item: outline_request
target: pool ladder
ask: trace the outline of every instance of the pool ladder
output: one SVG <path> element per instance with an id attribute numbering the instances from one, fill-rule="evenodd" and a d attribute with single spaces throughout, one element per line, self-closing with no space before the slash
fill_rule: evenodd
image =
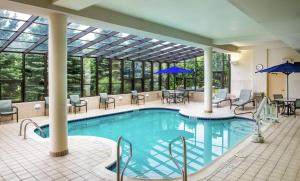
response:
<path id="1" fill-rule="evenodd" d="M 182 175 L 182 179 L 183 181 L 187 181 L 187 158 L 186 145 L 186 141 L 184 137 L 182 136 L 180 136 L 172 140 L 169 144 L 169 154 L 171 159 L 174 163 L 178 169 L 181 173 Z M 172 153 L 172 144 L 178 140 L 182 140 L 181 141 L 183 145 L 183 168 L 181 168 L 179 164 L 174 157 Z"/>
<path id="2" fill-rule="evenodd" d="M 27 127 L 29 124 L 33 124 L 38 130 L 39 128 L 39 130 L 43 136 L 44 137 L 46 137 L 44 130 L 42 130 L 40 126 L 35 122 L 31 119 L 25 119 L 21 121 L 20 125 L 19 134 L 17 135 L 22 136 L 22 130 L 24 122 L 28 121 L 27 122 L 24 127 L 24 139 L 26 139 L 26 133 Z"/>
<path id="3" fill-rule="evenodd" d="M 126 139 L 121 136 L 121 137 L 118 138 L 117 147 L 117 164 L 116 162 L 117 170 L 117 181 L 123 181 L 123 177 L 126 169 L 132 157 L 132 143 Z M 125 163 L 124 168 L 122 170 L 120 169 L 121 161 L 121 145 L 122 141 L 123 141 L 129 144 L 130 148 L 128 149 L 130 150 L 129 157 Z"/>

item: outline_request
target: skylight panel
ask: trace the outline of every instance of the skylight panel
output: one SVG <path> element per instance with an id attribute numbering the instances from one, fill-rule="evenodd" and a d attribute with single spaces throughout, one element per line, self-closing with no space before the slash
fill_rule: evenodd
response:
<path id="1" fill-rule="evenodd" d="M 100 34 L 93 33 L 89 33 L 84 36 L 79 39 L 81 40 L 92 41 L 101 36 Z"/>
<path id="2" fill-rule="evenodd" d="M 0 39 L 4 40 L 8 40 L 15 32 L 10 31 L 6 31 L 0 30 Z"/>
<path id="3" fill-rule="evenodd" d="M 9 18 L 22 20 L 26 21 L 27 20 L 32 16 L 27 14 L 14 12 L 13 11 L 3 10 L 0 9 L 0 17 L 4 17 Z"/>
<path id="4" fill-rule="evenodd" d="M 23 33 L 15 40 L 18 41 L 33 42 L 37 42 L 42 36 L 25 33 Z"/>
<path id="5" fill-rule="evenodd" d="M 124 38 L 130 35 L 131 34 L 123 33 L 117 33 L 119 34 L 115 35 L 116 36 Z"/>
<path id="6" fill-rule="evenodd" d="M 157 39 L 154 39 L 150 40 L 150 42 L 154 43 L 160 41 Z"/>
<path id="7" fill-rule="evenodd" d="M 38 19 L 34 22 L 38 23 L 43 24 L 48 24 L 48 19 L 44 17 L 38 17 Z"/>
<path id="8" fill-rule="evenodd" d="M 68 27 L 69 28 L 77 30 L 81 30 L 82 31 L 90 27 L 88 26 L 75 23 L 71 23 Z"/>
<path id="9" fill-rule="evenodd" d="M 16 31 L 26 22 L 22 21 L 7 19 L 0 19 L 0 29 L 5 30 Z"/>
<path id="10" fill-rule="evenodd" d="M 137 41 L 134 40 L 128 40 L 124 42 L 119 45 L 126 46 Z"/>
<path id="11" fill-rule="evenodd" d="M 67 37 L 70 38 L 81 32 L 82 31 L 70 29 L 67 29 Z"/>
<path id="12" fill-rule="evenodd" d="M 73 42 L 69 44 L 69 46 L 78 47 L 79 47 L 87 43 L 88 43 L 88 41 L 78 40 L 74 41 Z"/>
<path id="13" fill-rule="evenodd" d="M 38 34 L 43 35 L 47 35 L 48 33 L 48 27 L 47 25 L 43 25 L 35 23 L 34 23 L 29 26 L 31 27 L 29 27 L 24 31 L 27 33 Z"/>
<path id="14" fill-rule="evenodd" d="M 32 44 L 33 46 L 33 43 L 23 42 L 13 41 L 15 42 L 13 42 L 7 47 L 11 48 L 24 49 L 29 48 Z"/>

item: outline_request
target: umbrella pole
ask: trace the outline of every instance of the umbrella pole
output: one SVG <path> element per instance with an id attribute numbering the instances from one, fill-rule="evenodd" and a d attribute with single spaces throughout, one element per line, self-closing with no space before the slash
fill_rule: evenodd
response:
<path id="1" fill-rule="evenodd" d="M 289 73 L 285 74 L 287 75 L 287 99 L 289 99 Z"/>

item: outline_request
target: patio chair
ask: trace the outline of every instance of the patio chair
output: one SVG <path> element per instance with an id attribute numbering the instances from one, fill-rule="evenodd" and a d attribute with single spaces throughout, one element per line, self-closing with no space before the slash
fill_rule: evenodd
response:
<path id="1" fill-rule="evenodd" d="M 229 99 L 227 97 L 228 94 L 227 89 L 220 89 L 218 93 L 213 97 L 212 102 L 212 103 L 217 105 L 218 108 L 219 106 L 219 104 L 225 101 L 228 101 Z"/>
<path id="2" fill-rule="evenodd" d="M 49 97 L 44 97 L 45 103 L 44 115 L 46 116 L 47 114 L 47 110 L 49 110 Z"/>
<path id="3" fill-rule="evenodd" d="M 280 112 L 280 108 L 281 108 L 283 112 L 285 106 L 284 103 L 285 102 L 276 101 L 276 99 L 283 99 L 284 98 L 282 94 L 273 94 L 274 101 L 273 101 L 277 106 L 277 111 Z"/>
<path id="4" fill-rule="evenodd" d="M 164 105 L 164 101 L 166 100 L 168 104 L 169 103 L 170 105 L 170 101 L 173 99 L 173 95 L 172 97 L 170 93 L 168 90 L 164 90 L 163 89 L 162 94 L 161 100 Z"/>
<path id="5" fill-rule="evenodd" d="M 139 105 L 139 102 L 142 101 L 143 101 L 145 105 L 145 96 L 141 94 L 138 94 L 136 90 L 132 91 L 131 92 L 131 104 L 135 103 Z"/>
<path id="6" fill-rule="evenodd" d="M 79 112 L 81 108 L 81 107 L 85 107 L 86 109 L 86 113 L 87 111 L 87 101 L 82 99 L 81 100 L 79 95 L 71 95 L 69 96 L 70 98 L 70 103 L 74 109 L 75 115 L 76 113 L 76 108 L 79 108 Z"/>
<path id="7" fill-rule="evenodd" d="M 239 98 L 232 100 L 230 106 L 230 110 L 232 107 L 233 106 L 242 107 L 243 111 L 244 109 L 246 104 L 251 103 L 255 106 L 255 102 L 252 98 L 251 100 L 251 92 L 252 92 L 251 90 L 243 89 L 242 89 L 240 93 L 240 94 Z"/>
<path id="8" fill-rule="evenodd" d="M 16 115 L 16 120 L 18 123 L 18 109 L 17 107 L 12 105 L 12 101 L 10 100 L 0 100 L 0 117 L 4 116 L 8 116 L 11 115 L 13 120 L 13 115 Z"/>
<path id="9" fill-rule="evenodd" d="M 185 104 L 185 103 L 187 100 L 189 104 L 189 92 L 184 90 L 183 89 L 182 94 L 177 95 L 176 98 L 177 98 L 177 102 L 180 102 Z"/>
<path id="10" fill-rule="evenodd" d="M 99 110 L 102 103 L 103 104 L 105 105 L 105 109 L 107 109 L 110 103 L 111 104 L 113 103 L 114 105 L 114 109 L 115 107 L 115 98 L 111 97 L 109 97 L 107 93 L 100 93 L 99 96 L 100 96 L 99 105 Z"/>

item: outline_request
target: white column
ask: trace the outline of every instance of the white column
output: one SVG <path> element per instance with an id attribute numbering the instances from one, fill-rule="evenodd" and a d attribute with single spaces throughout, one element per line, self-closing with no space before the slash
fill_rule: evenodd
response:
<path id="1" fill-rule="evenodd" d="M 50 155 L 55 157 L 62 156 L 68 154 L 68 146 L 67 123 L 67 37 L 66 33 L 67 27 L 67 19 L 66 15 L 54 13 L 49 16 L 49 51 L 48 55 L 49 73 L 49 111 L 50 131 L 49 129 L 50 137 Z"/>
<path id="2" fill-rule="evenodd" d="M 212 113 L 212 47 L 208 47 L 204 49 L 204 112 L 208 113 Z"/>

